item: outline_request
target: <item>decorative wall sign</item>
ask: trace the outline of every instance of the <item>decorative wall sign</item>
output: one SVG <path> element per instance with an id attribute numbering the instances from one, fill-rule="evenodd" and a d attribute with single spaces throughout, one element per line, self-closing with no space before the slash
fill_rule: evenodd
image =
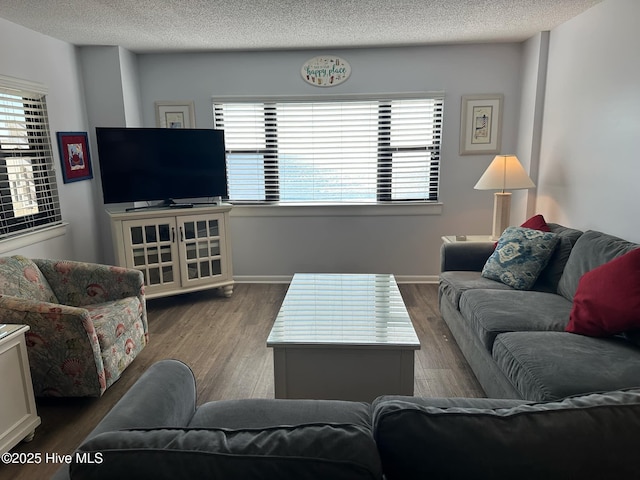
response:
<path id="1" fill-rule="evenodd" d="M 460 145 L 460 155 L 500 154 L 501 143 L 502 105 L 503 95 L 498 93 L 493 95 L 462 95 L 461 112 Z"/>
<path id="2" fill-rule="evenodd" d="M 157 126 L 161 128 L 195 128 L 194 101 L 155 101 Z"/>
<path id="3" fill-rule="evenodd" d="M 93 178 L 91 163 L 88 144 L 88 137 L 86 132 L 58 132 L 57 136 L 64 183 L 68 183 Z"/>
<path id="4" fill-rule="evenodd" d="M 309 84 L 320 87 L 330 87 L 338 85 L 342 83 L 348 79 L 351 73 L 351 67 L 344 59 L 334 56 L 317 56 L 304 63 L 301 70 L 302 78 Z"/>

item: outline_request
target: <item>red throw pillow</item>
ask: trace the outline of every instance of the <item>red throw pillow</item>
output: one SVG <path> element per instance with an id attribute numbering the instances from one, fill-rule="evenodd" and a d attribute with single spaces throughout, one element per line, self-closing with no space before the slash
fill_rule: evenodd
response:
<path id="1" fill-rule="evenodd" d="M 550 228 L 547 224 L 542 214 L 538 214 L 530 218 L 523 223 L 521 227 L 533 229 L 545 232 L 551 232 Z"/>
<path id="2" fill-rule="evenodd" d="M 547 224 L 542 214 L 538 214 L 528 219 L 522 224 L 520 226 L 524 228 L 528 228 L 537 230 L 545 232 L 551 232 L 550 228 Z M 497 247 L 497 242 L 494 243 L 494 248 Z"/>
<path id="3" fill-rule="evenodd" d="M 586 273 L 580 278 L 573 305 L 566 331 L 596 337 L 613 335 L 631 330 L 640 328 L 640 260 L 640 248 L 631 251 L 617 258 Z"/>

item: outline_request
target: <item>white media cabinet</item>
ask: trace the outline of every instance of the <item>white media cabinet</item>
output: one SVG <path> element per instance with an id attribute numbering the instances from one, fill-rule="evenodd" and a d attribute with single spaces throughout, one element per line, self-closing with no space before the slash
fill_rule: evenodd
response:
<path id="1" fill-rule="evenodd" d="M 108 207 L 107 212 L 110 217 L 113 242 L 117 265 L 140 270 L 144 273 L 146 298 L 152 298 L 212 288 L 221 288 L 227 297 L 231 296 L 233 289 L 233 279 L 230 242 L 228 237 L 230 205 L 210 206 L 195 205 L 191 208 L 163 208 L 128 211 Z"/>

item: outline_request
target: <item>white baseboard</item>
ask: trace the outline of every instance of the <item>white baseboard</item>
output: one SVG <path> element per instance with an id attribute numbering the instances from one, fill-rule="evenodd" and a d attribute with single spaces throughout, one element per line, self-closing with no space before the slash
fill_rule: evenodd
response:
<path id="1" fill-rule="evenodd" d="M 237 283 L 270 283 L 277 284 L 290 283 L 292 279 L 292 275 L 236 275 L 233 280 Z M 400 284 L 438 284 L 438 275 L 395 275 L 396 282 Z"/>
<path id="2" fill-rule="evenodd" d="M 395 275 L 396 282 L 399 284 L 438 284 L 439 280 L 439 275 Z"/>
<path id="3" fill-rule="evenodd" d="M 235 275 L 233 280 L 237 283 L 271 283 L 275 284 L 286 283 L 286 284 L 290 283 L 292 279 L 292 275 Z"/>

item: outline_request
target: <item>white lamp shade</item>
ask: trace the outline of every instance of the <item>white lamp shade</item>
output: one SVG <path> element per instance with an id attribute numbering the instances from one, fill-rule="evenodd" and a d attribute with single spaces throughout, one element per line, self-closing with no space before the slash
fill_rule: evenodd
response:
<path id="1" fill-rule="evenodd" d="M 535 187 L 535 185 L 528 175 L 515 155 L 497 155 L 473 188 L 480 190 L 501 190 L 526 189 Z"/>

